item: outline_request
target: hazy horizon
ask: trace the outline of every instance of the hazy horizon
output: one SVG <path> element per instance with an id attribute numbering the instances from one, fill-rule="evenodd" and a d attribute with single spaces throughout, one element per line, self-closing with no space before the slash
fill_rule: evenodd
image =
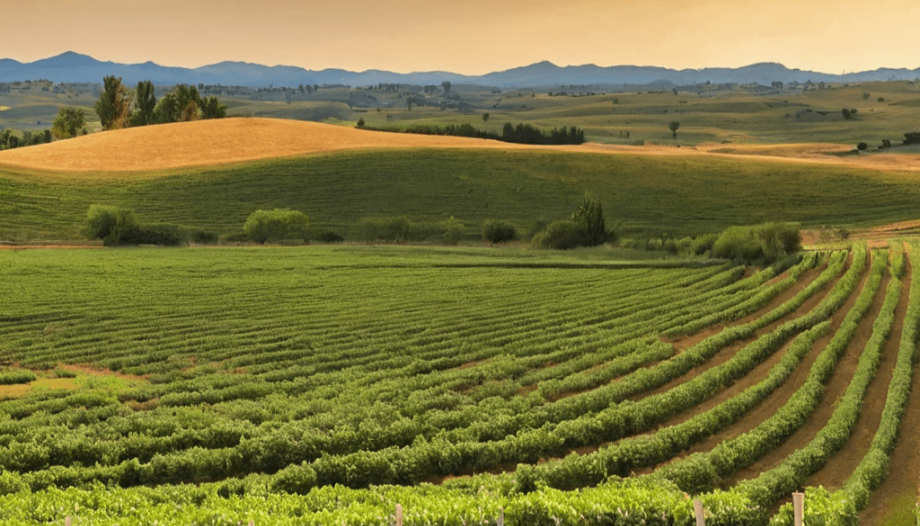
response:
<path id="1" fill-rule="evenodd" d="M 920 60 L 913 51 L 914 24 L 920 17 L 920 3 L 896 0 L 880 7 L 853 0 L 819 0 L 808 3 L 777 0 L 746 4 L 727 0 L 627 0 L 614 4 L 601 0 L 583 0 L 571 6 L 548 0 L 515 0 L 499 3 L 471 0 L 460 6 L 410 0 L 395 6 L 364 0 L 341 0 L 333 5 L 303 5 L 292 0 L 279 0 L 267 5 L 249 0 L 206 0 L 193 4 L 172 0 L 158 3 L 157 9 L 107 0 L 60 2 L 34 0 L 4 11 L 7 43 L 0 56 L 26 63 L 73 51 L 101 60 L 129 64 L 151 61 L 161 65 L 193 68 L 228 61 L 294 66 L 315 70 L 335 68 L 357 71 L 376 69 L 400 72 L 448 71 L 468 75 L 480 75 L 546 61 L 562 66 L 592 64 L 604 67 L 620 65 L 653 66 L 675 69 L 735 68 L 763 62 L 781 63 L 789 68 L 836 74 L 882 68 L 919 68 Z"/>

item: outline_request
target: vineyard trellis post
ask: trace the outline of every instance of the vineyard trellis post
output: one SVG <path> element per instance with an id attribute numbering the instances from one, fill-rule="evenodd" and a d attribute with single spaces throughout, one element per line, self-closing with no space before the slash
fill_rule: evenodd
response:
<path id="1" fill-rule="evenodd" d="M 403 526 L 403 510 L 401 504 L 396 504 L 395 518 L 396 522 L 396 526 Z"/>
<path id="2" fill-rule="evenodd" d="M 497 526 L 504 526 L 504 514 L 503 509 L 501 506 L 499 509 L 499 516 L 497 520 L 496 521 Z"/>
<path id="3" fill-rule="evenodd" d="M 804 510 L 804 493 L 796 492 L 798 493 L 793 493 L 794 521 L 795 526 L 803 526 Z"/>
<path id="4" fill-rule="evenodd" d="M 694 510 L 696 521 L 696 526 L 705 526 L 705 514 L 702 501 L 699 499 L 695 499 L 693 503 L 694 505 Z"/>
<path id="5" fill-rule="evenodd" d="M 65 518 L 65 523 L 64 521 L 65 526 L 71 526 L 72 522 L 70 515 Z"/>

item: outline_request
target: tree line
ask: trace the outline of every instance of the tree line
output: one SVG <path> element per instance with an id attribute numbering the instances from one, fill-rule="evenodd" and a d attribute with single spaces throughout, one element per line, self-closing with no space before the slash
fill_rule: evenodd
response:
<path id="1" fill-rule="evenodd" d="M 438 135 L 455 136 L 495 140 L 512 143 L 543 145 L 581 144 L 585 142 L 584 131 L 574 126 L 560 129 L 555 128 L 548 132 L 542 130 L 532 125 L 520 123 L 516 126 L 510 123 L 505 124 L 501 134 L 490 131 L 480 130 L 467 123 L 456 125 L 451 124 L 443 127 L 430 125 L 413 125 L 403 129 L 373 128 L 365 126 L 363 119 L 358 122 L 358 127 L 371 130 L 428 135 Z"/>

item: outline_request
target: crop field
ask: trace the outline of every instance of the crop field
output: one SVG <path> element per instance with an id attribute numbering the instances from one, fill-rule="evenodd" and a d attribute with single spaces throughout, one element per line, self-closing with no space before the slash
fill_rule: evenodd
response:
<path id="1" fill-rule="evenodd" d="M 702 499 L 712 524 L 792 524 L 789 494 L 806 487 L 807 513 L 833 524 L 882 524 L 894 511 L 912 519 L 920 469 L 912 432 L 920 422 L 916 396 L 910 398 L 920 313 L 920 277 L 910 270 L 918 249 L 895 241 L 888 248 L 812 252 L 763 270 L 696 260 L 623 260 L 603 251 L 556 253 L 511 249 L 362 246 L 320 247 L 3 251 L 0 259 L 0 523 L 92 525 L 248 524 L 393 525 L 398 503 L 408 524 L 515 524 L 693 524 L 693 497 Z"/>

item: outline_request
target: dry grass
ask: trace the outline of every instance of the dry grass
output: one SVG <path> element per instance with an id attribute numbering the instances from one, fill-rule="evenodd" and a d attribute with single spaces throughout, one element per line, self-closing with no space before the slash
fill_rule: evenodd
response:
<path id="1" fill-rule="evenodd" d="M 264 159 L 317 154 L 346 149 L 405 148 L 507 148 L 515 146 L 493 141 L 452 137 L 414 135 L 364 131 L 353 128 L 292 120 L 253 118 L 229 119 L 160 125 L 98 133 L 70 140 L 0 152 L 0 164 L 35 170 L 105 172 L 151 171 L 196 166 L 208 166 Z"/>
<path id="2" fill-rule="evenodd" d="M 713 156 L 830 165 L 842 165 L 889 171 L 920 171 L 920 154 L 897 154 L 879 153 L 848 156 L 827 155 L 847 151 L 849 147 L 834 144 L 812 143 L 776 145 L 743 145 L 703 144 L 698 147 L 681 148 L 657 145 L 636 146 L 589 144 L 557 147 L 519 145 L 478 139 L 365 131 L 354 128 L 302 121 L 258 118 L 232 118 L 228 119 L 161 125 L 98 133 L 70 140 L 0 152 L 0 164 L 19 169 L 58 172 L 119 172 L 151 172 L 317 154 L 350 149 L 439 148 L 496 149 L 512 150 L 533 149 L 588 153 L 627 154 L 655 156 Z"/>

